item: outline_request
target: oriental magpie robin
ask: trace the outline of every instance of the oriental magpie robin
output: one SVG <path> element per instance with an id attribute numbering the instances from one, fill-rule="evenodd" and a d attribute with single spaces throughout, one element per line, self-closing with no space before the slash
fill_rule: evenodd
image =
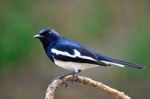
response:
<path id="1" fill-rule="evenodd" d="M 74 41 L 70 40 L 67 39 L 62 36 L 55 31 L 56 30 L 50 29 L 42 29 L 38 34 L 34 36 L 34 38 L 38 38 L 41 41 L 45 51 L 47 55 L 50 59 L 52 62 L 61 67 L 69 70 L 73 70 L 74 71 L 66 75 L 73 74 L 73 75 L 80 72 L 81 71 L 92 68 L 100 66 L 109 66 L 113 65 L 121 67 L 127 66 L 135 68 L 142 69 L 142 66 L 137 64 L 132 64 L 134 63 L 127 62 L 112 58 L 106 56 L 91 50 L 88 48 Z"/>

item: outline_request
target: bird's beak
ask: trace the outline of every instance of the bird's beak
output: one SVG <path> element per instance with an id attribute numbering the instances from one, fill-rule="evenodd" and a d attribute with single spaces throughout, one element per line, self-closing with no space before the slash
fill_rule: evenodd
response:
<path id="1" fill-rule="evenodd" d="M 38 34 L 37 34 L 32 37 L 34 38 L 42 38 L 42 36 Z"/>

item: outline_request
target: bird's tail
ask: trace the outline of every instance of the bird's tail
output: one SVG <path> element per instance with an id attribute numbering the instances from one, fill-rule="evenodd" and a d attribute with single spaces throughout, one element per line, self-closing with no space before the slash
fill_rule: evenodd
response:
<path id="1" fill-rule="evenodd" d="M 124 61 L 123 61 L 116 59 L 111 58 L 100 54 L 95 53 L 97 54 L 95 55 L 97 55 L 99 60 L 100 60 L 106 64 L 111 65 L 115 65 L 121 67 L 127 66 L 139 69 L 143 69 L 143 66 L 136 64 Z"/>

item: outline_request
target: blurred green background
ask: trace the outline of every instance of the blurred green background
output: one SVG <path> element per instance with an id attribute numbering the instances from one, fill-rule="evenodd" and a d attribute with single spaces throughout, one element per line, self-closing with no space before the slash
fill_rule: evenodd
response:
<path id="1" fill-rule="evenodd" d="M 32 38 L 32 36 L 40 31 L 41 29 L 50 27 L 53 28 L 65 37 L 78 41 L 83 44 L 97 51 L 109 56 L 141 64 L 145 66 L 145 70 L 140 70 L 129 68 L 125 68 L 123 69 L 115 66 L 104 68 L 105 67 L 96 68 L 82 72 L 80 75 L 88 76 L 98 81 L 100 81 L 110 86 L 119 90 L 123 91 L 134 99 L 150 99 L 150 65 L 150 10 L 150 0 L 0 0 L 0 99 L 43 99 L 45 94 L 46 89 L 51 80 L 57 76 L 65 73 L 70 72 L 54 65 L 46 56 L 41 44 L 38 40 Z M 104 92 L 99 90 L 79 84 L 73 84 L 73 85 L 69 83 L 69 87 L 62 86 L 57 90 L 56 97 L 58 99 L 115 99 L 111 97 Z"/>

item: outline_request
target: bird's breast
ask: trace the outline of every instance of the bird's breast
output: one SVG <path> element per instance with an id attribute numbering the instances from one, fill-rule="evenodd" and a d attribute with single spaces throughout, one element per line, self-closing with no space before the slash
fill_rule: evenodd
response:
<path id="1" fill-rule="evenodd" d="M 54 63 L 58 66 L 59 66 L 65 69 L 72 70 L 78 69 L 81 70 L 89 69 L 92 68 L 97 67 L 100 65 L 93 64 L 83 63 L 73 62 L 67 61 L 63 61 L 55 59 L 54 58 Z"/>

